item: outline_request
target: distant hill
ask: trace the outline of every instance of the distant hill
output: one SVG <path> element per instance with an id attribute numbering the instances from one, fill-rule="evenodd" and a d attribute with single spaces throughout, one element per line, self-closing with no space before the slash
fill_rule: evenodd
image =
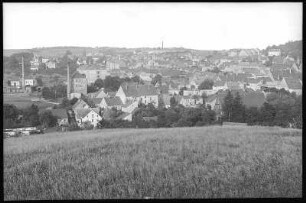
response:
<path id="1" fill-rule="evenodd" d="M 297 40 L 299 41 L 290 41 L 284 44 L 278 45 L 268 46 L 266 49 L 266 51 L 270 49 L 280 49 L 283 53 L 283 55 L 290 55 L 295 58 L 299 57 L 301 60 L 302 56 L 302 40 Z"/>
<path id="2" fill-rule="evenodd" d="M 47 57 L 60 57 L 62 56 L 69 50 L 73 55 L 80 56 L 84 54 L 84 52 L 89 53 L 97 53 L 102 52 L 106 54 L 114 54 L 131 52 L 138 51 L 150 51 L 157 50 L 157 48 L 144 47 L 136 48 L 132 48 L 110 47 L 82 47 L 68 46 L 64 46 L 62 47 L 45 47 L 29 49 L 12 49 L 4 50 L 3 55 L 7 57 L 8 57 L 14 54 L 24 52 L 28 52 L 36 54 L 40 56 Z M 189 49 L 181 47 L 168 47 L 170 48 L 165 48 L 164 51 L 171 52 L 192 52 L 196 53 L 200 55 L 208 55 L 213 53 L 213 51 L 211 50 L 199 50 Z"/>
<path id="3" fill-rule="evenodd" d="M 31 52 L 31 50 L 29 49 L 7 49 L 5 50 L 4 48 L 3 52 L 3 56 L 7 56 L 8 57 L 14 54 L 24 52 Z"/>

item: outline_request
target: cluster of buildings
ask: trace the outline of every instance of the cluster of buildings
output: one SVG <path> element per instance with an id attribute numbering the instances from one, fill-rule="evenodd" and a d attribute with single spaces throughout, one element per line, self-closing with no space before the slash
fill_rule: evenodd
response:
<path id="1" fill-rule="evenodd" d="M 140 103 L 147 104 L 151 103 L 157 108 L 161 102 L 166 108 L 170 108 L 170 101 L 173 97 L 177 103 L 187 107 L 195 107 L 203 104 L 202 94 L 207 95 L 204 102 L 220 115 L 222 111 L 222 103 L 227 91 L 239 92 L 245 105 L 259 107 L 263 104 L 268 93 L 264 90 L 268 88 L 284 89 L 297 94 L 302 94 L 302 60 L 283 55 L 280 49 L 271 49 L 265 54 L 258 49 L 235 49 L 208 54 L 204 54 L 195 51 L 168 49 L 146 50 L 136 49 L 132 51 L 120 52 L 120 54 L 102 53 L 79 56 L 77 60 L 78 67 L 76 72 L 69 77 L 69 98 L 78 98 L 78 102 L 73 107 L 79 126 L 90 121 L 95 127 L 101 119 L 109 119 L 110 110 L 115 108 L 120 114 L 118 118 L 131 121 L 134 113 Z M 117 76 L 122 78 L 138 76 L 145 84 L 132 83 L 123 83 L 116 92 L 105 92 L 103 88 L 93 93 L 87 93 L 87 87 L 92 84 L 98 79 L 104 80 L 107 76 Z M 48 60 L 35 56 L 30 65 L 34 67 L 44 62 L 48 68 L 55 68 L 51 63 L 57 59 Z M 60 123 L 67 122 L 67 113 L 60 109 L 52 109 L 54 115 L 60 116 Z M 201 83 L 206 80 L 214 82 L 210 89 L 201 89 Z M 11 86 L 19 88 L 20 82 L 11 80 Z M 161 81 L 151 84 L 157 75 L 161 75 Z M 35 85 L 35 81 L 25 80 L 29 86 Z M 92 102 L 90 104 L 82 99 L 82 95 Z"/>

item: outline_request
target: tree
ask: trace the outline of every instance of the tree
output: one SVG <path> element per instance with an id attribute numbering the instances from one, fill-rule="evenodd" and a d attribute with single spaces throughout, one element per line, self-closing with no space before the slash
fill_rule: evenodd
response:
<path id="1" fill-rule="evenodd" d="M 203 105 L 205 108 L 206 100 L 208 97 L 206 93 L 204 91 L 201 96 L 201 97 L 203 101 Z"/>
<path id="2" fill-rule="evenodd" d="M 92 93 L 97 91 L 97 87 L 93 84 L 91 84 L 87 86 L 87 93 Z"/>
<path id="3" fill-rule="evenodd" d="M 119 88 L 121 84 L 121 80 L 118 76 L 114 77 L 108 76 L 104 79 L 104 87 L 107 92 L 110 91 L 117 91 Z"/>
<path id="4" fill-rule="evenodd" d="M 42 97 L 45 99 L 49 99 L 54 98 L 54 95 L 51 91 L 49 87 L 44 87 L 42 90 Z"/>
<path id="5" fill-rule="evenodd" d="M 39 114 L 39 120 L 43 127 L 52 127 L 56 126 L 57 120 L 58 119 L 54 116 L 53 115 L 51 111 L 45 111 Z"/>
<path id="6" fill-rule="evenodd" d="M 240 92 L 237 92 L 234 99 L 233 98 L 232 109 L 232 118 L 231 118 L 233 122 L 244 122 L 245 112 L 245 106 L 243 104 L 242 99 L 239 93 Z"/>
<path id="7" fill-rule="evenodd" d="M 223 118 L 223 119 L 228 121 L 232 121 L 233 105 L 233 97 L 230 90 L 229 92 L 228 90 L 226 97 L 225 95 L 223 106 L 222 108 L 224 113 Z"/>
<path id="8" fill-rule="evenodd" d="M 268 103 L 266 101 L 260 109 L 260 123 L 264 125 L 269 125 L 269 126 L 273 125 L 274 118 L 276 114 L 276 109 L 273 107 L 274 106 Z"/>
<path id="9" fill-rule="evenodd" d="M 70 100 L 70 105 L 73 106 L 78 100 L 78 98 L 74 97 L 74 98 Z"/>
<path id="10" fill-rule="evenodd" d="M 68 108 L 72 106 L 71 103 L 67 97 L 63 98 L 63 99 L 60 105 L 61 108 Z"/>
<path id="11" fill-rule="evenodd" d="M 174 96 L 170 98 L 170 107 L 172 108 L 176 106 L 177 106 L 178 102 L 176 100 Z"/>
<path id="12" fill-rule="evenodd" d="M 94 82 L 94 86 L 98 88 L 99 89 L 103 87 L 104 85 L 104 81 L 100 78 L 99 78 Z"/>
<path id="13" fill-rule="evenodd" d="M 251 108 L 246 108 L 246 120 L 245 120 L 248 125 L 254 125 L 259 124 L 260 116 L 260 112 L 257 107 L 249 107 Z"/>
<path id="14" fill-rule="evenodd" d="M 179 113 L 172 108 L 170 108 L 165 111 L 166 124 L 167 126 L 171 126 L 177 122 L 180 118 Z"/>
<path id="15" fill-rule="evenodd" d="M 162 76 L 158 74 L 152 79 L 151 83 L 152 85 L 156 85 L 156 83 L 159 83 L 160 86 L 162 82 Z"/>
<path id="16" fill-rule="evenodd" d="M 15 127 L 18 122 L 18 118 L 20 113 L 20 109 L 19 111 L 16 106 L 11 104 L 3 104 L 3 128 L 10 128 Z"/>
<path id="17" fill-rule="evenodd" d="M 135 76 L 130 79 L 134 82 L 136 82 L 140 84 L 144 84 L 144 83 L 138 75 Z"/>
<path id="18" fill-rule="evenodd" d="M 213 81 L 209 79 L 205 79 L 199 86 L 198 88 L 199 90 L 208 89 L 212 89 L 214 82 Z"/>
<path id="19" fill-rule="evenodd" d="M 23 122 L 25 126 L 36 126 L 40 125 L 39 116 L 39 110 L 37 105 L 33 104 L 31 106 L 23 111 Z"/>

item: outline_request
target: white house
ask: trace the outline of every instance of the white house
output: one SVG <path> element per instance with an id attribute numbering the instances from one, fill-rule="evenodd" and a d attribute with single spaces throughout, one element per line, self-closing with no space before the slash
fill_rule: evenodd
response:
<path id="1" fill-rule="evenodd" d="M 19 80 L 11 80 L 10 82 L 10 86 L 18 88 L 22 87 L 21 86 L 21 84 Z"/>
<path id="2" fill-rule="evenodd" d="M 153 103 L 157 108 L 158 104 L 158 94 L 156 88 L 152 85 L 147 85 L 131 84 L 123 83 L 119 88 L 116 94 L 116 96 L 120 97 L 121 100 L 123 104 L 126 104 L 128 100 L 135 100 L 135 99 L 142 103 L 148 105 L 146 104 Z"/>
<path id="3" fill-rule="evenodd" d="M 102 120 L 102 118 L 99 114 L 99 109 L 97 108 L 88 108 L 86 109 L 75 109 L 76 120 L 79 126 L 80 126 L 86 122 L 90 122 L 95 128 L 97 126 L 98 122 Z"/>
<path id="4" fill-rule="evenodd" d="M 179 99 L 179 104 L 180 104 L 186 107 L 197 107 L 195 106 L 199 105 L 203 104 L 203 99 L 199 96 L 182 96 L 180 100 Z"/>
<path id="5" fill-rule="evenodd" d="M 30 86 L 34 86 L 35 82 L 35 80 L 33 79 L 25 79 L 25 86 L 29 85 Z"/>
<path id="6" fill-rule="evenodd" d="M 281 50 L 279 49 L 271 49 L 269 50 L 268 51 L 268 56 L 280 56 L 281 54 Z"/>

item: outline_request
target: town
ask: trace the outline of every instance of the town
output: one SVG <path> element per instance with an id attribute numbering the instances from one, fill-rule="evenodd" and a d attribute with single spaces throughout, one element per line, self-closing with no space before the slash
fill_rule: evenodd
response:
<path id="1" fill-rule="evenodd" d="M 302 94 L 302 56 L 294 49 L 288 51 L 288 47 L 301 45 L 302 41 L 289 42 L 281 47 L 273 46 L 263 50 L 255 49 L 234 49 L 219 51 L 204 51 L 179 48 L 165 48 L 162 41 L 160 47 L 154 48 L 141 48 L 133 49 L 100 47 L 92 48 L 70 47 L 38 48 L 19 53 L 13 53 L 8 56 L 4 56 L 4 76 L 3 83 L 4 103 L 8 104 L 16 98 L 31 98 L 28 107 L 32 104 L 48 104 L 38 108 L 40 113 L 47 112 L 58 119 L 52 124 L 44 122 L 44 127 L 56 126 L 61 130 L 67 130 L 72 123 L 80 128 L 98 128 L 102 121 L 115 120 L 121 120 L 132 122 L 141 106 L 151 105 L 155 108 L 169 109 L 177 104 L 186 108 L 195 108 L 203 106 L 215 112 L 213 121 L 220 121 L 226 113 L 224 109 L 224 101 L 229 91 L 234 96 L 239 94 L 241 101 L 246 108 L 254 107 L 259 108 L 268 100 L 272 93 L 281 90 L 296 97 Z M 141 116 L 144 121 L 157 121 L 157 115 Z M 73 114 L 67 113 L 69 108 Z M 14 128 L 8 124 L 6 128 Z M 33 127 L 32 123 L 26 127 Z M 231 121 L 229 116 L 226 121 Z"/>

